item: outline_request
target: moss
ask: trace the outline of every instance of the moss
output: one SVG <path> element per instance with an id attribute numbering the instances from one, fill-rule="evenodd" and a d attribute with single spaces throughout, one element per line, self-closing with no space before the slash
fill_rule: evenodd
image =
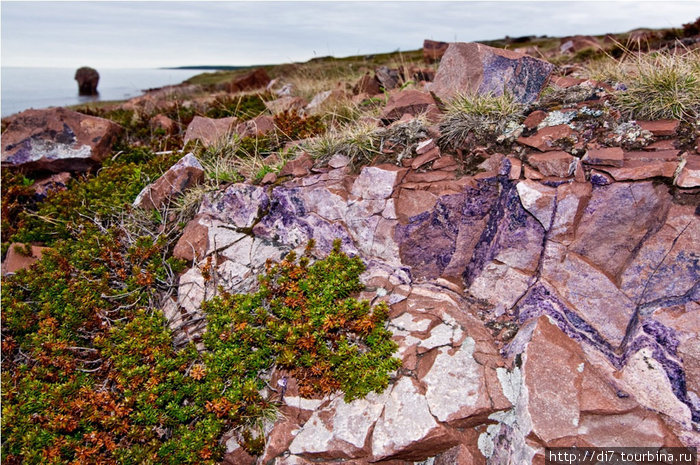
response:
<path id="1" fill-rule="evenodd" d="M 259 94 L 244 94 L 246 95 L 217 97 L 206 112 L 205 116 L 212 118 L 237 117 L 241 120 L 247 120 L 255 117 L 265 112 L 267 108 L 264 103 L 263 96 Z"/>

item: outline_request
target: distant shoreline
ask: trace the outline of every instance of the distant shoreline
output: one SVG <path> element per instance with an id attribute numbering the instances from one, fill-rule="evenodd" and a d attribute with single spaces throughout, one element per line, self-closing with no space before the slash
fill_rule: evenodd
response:
<path id="1" fill-rule="evenodd" d="M 227 71 L 244 69 L 251 68 L 255 68 L 259 65 L 243 66 L 229 66 L 199 65 L 189 66 L 167 67 L 162 67 L 158 69 L 186 70 L 214 70 Z"/>

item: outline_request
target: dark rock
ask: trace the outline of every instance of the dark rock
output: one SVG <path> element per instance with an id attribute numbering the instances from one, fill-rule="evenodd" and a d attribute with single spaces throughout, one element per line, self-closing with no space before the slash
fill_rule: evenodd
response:
<path id="1" fill-rule="evenodd" d="M 79 95 L 85 95 L 90 96 L 99 94 L 98 93 L 97 89 L 100 77 L 98 71 L 90 67 L 82 67 L 77 69 L 74 78 L 78 83 Z"/>
<path id="2" fill-rule="evenodd" d="M 401 77 L 399 70 L 395 69 L 391 69 L 385 66 L 381 66 L 375 70 L 375 74 L 376 78 L 380 85 L 380 88 L 388 91 L 398 87 Z"/>
<path id="3" fill-rule="evenodd" d="M 427 93 L 416 90 L 405 90 L 391 95 L 382 115 L 382 120 L 386 123 L 398 120 L 405 114 L 416 116 L 427 111 L 432 108 L 437 111 L 434 99 Z"/>

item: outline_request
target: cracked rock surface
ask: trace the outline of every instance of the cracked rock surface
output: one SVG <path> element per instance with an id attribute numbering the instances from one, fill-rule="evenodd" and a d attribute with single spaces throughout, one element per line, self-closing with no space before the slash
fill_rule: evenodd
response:
<path id="1" fill-rule="evenodd" d="M 543 458 L 544 447 L 572 445 L 698 445 L 700 419 L 698 334 L 700 310 L 700 221 L 694 206 L 675 203 L 667 185 L 650 181 L 616 182 L 605 186 L 571 180 L 553 188 L 532 180 L 510 179 L 509 172 L 445 182 L 414 182 L 411 169 L 387 165 L 365 167 L 355 174 L 342 162 L 332 167 L 267 187 L 236 184 L 208 196 L 176 248 L 193 266 L 181 277 L 175 315 L 183 328 L 182 320 L 202 321 L 198 306 L 220 286 L 229 291 L 250 292 L 267 259 L 278 260 L 291 250 L 301 251 L 310 239 L 315 239 L 317 256 L 326 255 L 337 237 L 346 253 L 360 256 L 368 268 L 361 278 L 367 287 L 360 297 L 390 304 L 389 324 L 403 364 L 385 392 L 346 403 L 340 394 L 320 399 L 304 399 L 289 389 L 281 408 L 285 414 L 267 428 L 267 447 L 257 463 L 411 463 L 434 457 L 434 463 L 533 463 Z M 203 280 L 202 267 L 209 263 L 214 271 L 211 280 Z M 197 339 L 197 331 L 190 331 L 182 339 Z"/>

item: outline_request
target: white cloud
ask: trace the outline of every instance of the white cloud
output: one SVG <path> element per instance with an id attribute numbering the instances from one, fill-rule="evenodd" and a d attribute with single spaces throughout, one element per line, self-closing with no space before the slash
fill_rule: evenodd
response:
<path id="1" fill-rule="evenodd" d="M 644 2 L 2 2 L 2 65 L 73 67 L 87 64 L 97 67 L 150 67 L 195 64 L 260 64 L 310 59 L 314 54 L 339 56 L 421 48 L 423 38 L 452 41 L 488 40 L 505 36 L 537 35 L 600 34 L 607 32 L 621 32 L 638 27 L 677 27 L 700 16 L 700 5 L 694 2 Z"/>

